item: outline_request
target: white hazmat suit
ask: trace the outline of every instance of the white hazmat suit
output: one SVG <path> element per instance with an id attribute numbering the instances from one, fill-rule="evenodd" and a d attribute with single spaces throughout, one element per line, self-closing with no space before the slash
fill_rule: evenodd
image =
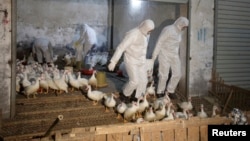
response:
<path id="1" fill-rule="evenodd" d="M 152 55 L 152 59 L 155 60 L 158 56 L 159 65 L 159 69 L 158 76 L 159 78 L 157 90 L 157 94 L 161 94 L 164 93 L 170 69 L 171 68 L 172 75 L 166 89 L 168 93 L 174 93 L 179 81 L 181 77 L 181 62 L 179 56 L 179 46 L 182 38 L 181 34 L 183 29 L 188 26 L 189 22 L 187 18 L 183 17 L 179 17 L 174 23 L 174 24 L 167 26 L 163 29 L 159 37 Z"/>
<path id="2" fill-rule="evenodd" d="M 32 50 L 33 55 L 35 55 L 38 62 L 39 64 L 44 63 L 44 59 L 46 63 L 53 63 L 53 49 L 51 43 L 48 39 L 42 38 L 38 38 L 36 39 L 35 39 L 33 43 Z"/>
<path id="3" fill-rule="evenodd" d="M 141 95 L 145 93 L 146 89 L 147 82 L 147 74 L 146 57 L 148 42 L 148 41 L 147 37 L 154 28 L 154 23 L 152 20 L 146 19 L 148 20 L 143 21 L 139 26 L 127 32 L 123 40 L 118 46 L 115 51 L 112 57 L 108 66 L 109 70 L 112 71 L 114 70 L 115 66 L 119 60 L 123 53 L 124 53 L 124 63 L 129 80 L 128 81 L 123 89 L 123 94 L 126 96 L 131 96 L 134 90 L 136 90 L 135 98 L 136 97 L 137 98 L 141 97 Z"/>
<path id="4" fill-rule="evenodd" d="M 76 52 L 76 57 L 77 65 L 78 69 L 80 69 L 82 60 L 85 60 L 86 55 L 87 55 L 93 46 L 94 48 L 97 43 L 97 38 L 95 30 L 88 25 L 87 24 L 83 24 L 82 29 L 80 29 L 80 33 L 79 38 L 77 41 L 74 41 L 73 46 L 75 48 Z"/>

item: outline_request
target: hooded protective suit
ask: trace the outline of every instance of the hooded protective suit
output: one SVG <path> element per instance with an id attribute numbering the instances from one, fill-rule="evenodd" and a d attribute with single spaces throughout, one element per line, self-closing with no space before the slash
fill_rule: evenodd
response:
<path id="1" fill-rule="evenodd" d="M 53 49 L 51 43 L 48 39 L 42 38 L 39 38 L 35 39 L 33 43 L 32 50 L 33 55 L 35 55 L 38 62 L 39 63 L 44 63 L 43 61 L 45 58 L 45 62 L 48 63 L 53 63 Z"/>
<path id="2" fill-rule="evenodd" d="M 168 93 L 174 93 L 179 81 L 181 77 L 181 62 L 179 56 L 179 45 L 181 41 L 181 34 L 183 29 L 188 26 L 189 22 L 187 18 L 183 17 L 179 17 L 173 24 L 165 27 L 162 31 L 157 42 L 153 53 L 152 58 L 154 61 L 158 56 L 159 66 L 159 70 L 158 74 L 159 80 L 157 89 L 157 93 L 159 94 L 164 93 L 166 85 L 167 79 L 168 81 L 168 75 L 171 67 L 171 69 L 172 75 L 168 85 L 167 88 Z"/>
<path id="3" fill-rule="evenodd" d="M 84 59 L 87 54 L 91 49 L 93 47 L 97 44 L 97 39 L 95 30 L 88 25 L 86 24 L 84 24 L 80 32 L 80 38 L 75 42 L 74 42 L 73 46 L 76 50 L 76 61 L 82 61 Z"/>
<path id="4" fill-rule="evenodd" d="M 129 80 L 125 85 L 124 89 L 123 90 L 123 95 L 128 96 L 132 95 L 133 91 L 136 90 L 135 98 L 139 98 L 146 90 L 147 80 L 146 57 L 148 42 L 147 36 L 149 35 L 150 31 L 154 29 L 154 23 L 153 21 L 148 19 L 148 20 L 143 21 L 139 26 L 127 32 L 125 37 L 121 43 L 118 46 L 110 61 L 110 63 L 108 66 L 109 70 L 112 71 L 114 70 L 115 66 L 119 60 L 123 53 L 124 53 L 124 63 L 129 79 Z"/>

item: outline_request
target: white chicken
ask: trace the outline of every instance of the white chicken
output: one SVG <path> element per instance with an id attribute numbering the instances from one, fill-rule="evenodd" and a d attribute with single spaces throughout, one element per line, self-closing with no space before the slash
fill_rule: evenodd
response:
<path id="1" fill-rule="evenodd" d="M 162 121 L 174 120 L 174 116 L 175 112 L 173 109 L 171 109 L 167 117 L 163 118 Z"/>
<path id="2" fill-rule="evenodd" d="M 149 93 L 147 94 L 151 95 L 155 98 L 156 98 L 156 94 L 155 89 L 154 82 L 153 80 L 148 88 L 147 86 L 146 93 Z"/>
<path id="3" fill-rule="evenodd" d="M 132 103 L 128 104 L 126 110 L 124 112 L 123 117 L 124 115 L 123 120 L 125 122 L 127 122 L 135 119 L 135 115 L 137 111 L 138 107 L 138 102 L 132 101 Z"/>
<path id="4" fill-rule="evenodd" d="M 160 98 L 157 98 L 155 101 L 154 99 L 153 106 L 154 111 L 155 110 L 159 108 L 159 104 L 162 103 L 165 105 L 170 102 L 171 102 L 171 100 L 168 95 L 169 94 L 165 94 L 165 96 Z"/>
<path id="5" fill-rule="evenodd" d="M 21 83 L 21 78 L 18 76 L 16 76 L 16 92 L 19 93 L 21 88 L 20 81 Z"/>
<path id="6" fill-rule="evenodd" d="M 109 112 L 109 110 L 110 108 L 114 108 L 116 105 L 116 101 L 114 97 L 115 97 L 114 93 L 112 93 L 108 95 L 104 95 L 104 102 L 105 108 L 105 112 Z"/>
<path id="7" fill-rule="evenodd" d="M 53 78 L 54 83 L 55 83 L 59 90 L 59 94 L 61 94 L 61 91 L 65 91 L 63 92 L 68 93 L 68 85 L 65 81 L 65 77 L 67 72 L 69 71 L 66 70 L 64 71 L 62 76 L 59 77 L 61 78 L 55 79 L 57 78 Z"/>
<path id="8" fill-rule="evenodd" d="M 95 90 L 92 91 L 92 89 L 90 85 L 87 85 L 87 97 L 93 101 L 93 105 L 97 105 L 99 101 L 103 99 L 106 94 L 105 93 L 101 91 Z"/>
<path id="9" fill-rule="evenodd" d="M 40 79 L 41 77 L 40 83 L 39 84 L 41 89 L 41 93 L 43 93 L 44 88 L 46 90 L 45 94 L 48 94 L 49 89 L 49 85 L 48 82 L 45 77 L 44 73 L 42 73 Z"/>
<path id="10" fill-rule="evenodd" d="M 144 120 L 150 122 L 154 122 L 156 120 L 156 116 L 153 110 L 153 107 L 149 107 L 146 111 L 144 115 Z"/>
<path id="11" fill-rule="evenodd" d="M 206 112 L 204 110 L 204 105 L 202 103 L 200 106 L 200 110 L 201 111 L 197 112 L 197 116 L 201 118 L 207 118 L 208 116 Z"/>
<path id="12" fill-rule="evenodd" d="M 35 83 L 28 86 L 24 88 L 24 93 L 29 100 L 31 93 L 33 96 L 33 98 L 36 98 L 36 95 L 39 88 L 39 85 L 40 77 L 38 77 L 35 82 Z"/>
<path id="13" fill-rule="evenodd" d="M 162 120 L 166 115 L 166 107 L 165 109 L 166 104 L 165 106 L 162 102 L 159 107 L 160 108 L 156 110 L 155 113 L 155 120 Z"/>
<path id="14" fill-rule="evenodd" d="M 72 65 L 72 59 L 73 57 L 71 53 L 66 53 L 62 59 L 64 62 L 65 60 L 65 65 L 67 66 Z"/>
<path id="15" fill-rule="evenodd" d="M 95 89 L 97 89 L 97 79 L 95 75 L 96 75 L 97 71 L 95 70 L 94 70 L 91 76 L 88 81 L 89 86 L 90 85 Z"/>
<path id="16" fill-rule="evenodd" d="M 49 75 L 47 71 L 43 72 L 45 73 L 45 80 L 46 80 L 48 85 L 50 89 L 54 90 L 56 93 L 57 89 L 58 91 L 59 89 L 55 83 L 54 82 L 50 75 Z"/>
<path id="17" fill-rule="evenodd" d="M 220 110 L 218 106 L 217 105 L 213 105 L 212 109 L 212 113 L 211 117 L 216 117 L 220 115 L 216 114 L 218 113 L 216 112 Z"/>
<path id="18" fill-rule="evenodd" d="M 167 117 L 171 115 L 170 114 L 172 109 L 171 107 L 174 105 L 172 104 L 174 103 L 171 102 L 167 103 L 167 107 L 166 114 Z"/>
<path id="19" fill-rule="evenodd" d="M 122 102 L 116 106 L 117 115 L 117 119 L 121 118 L 121 116 L 125 111 L 127 108 L 127 104 L 124 102 Z"/>
<path id="20" fill-rule="evenodd" d="M 193 108 L 191 97 L 190 98 L 189 96 L 188 101 L 180 102 L 182 103 L 177 103 L 177 104 L 182 110 L 187 111 L 187 114 L 190 114 L 190 112 Z"/>
<path id="21" fill-rule="evenodd" d="M 149 107 L 149 103 L 147 99 L 147 95 L 149 94 L 146 93 L 143 95 L 142 102 L 139 103 L 139 108 L 137 112 L 138 112 L 138 117 L 142 116 L 142 113 Z"/>
<path id="22" fill-rule="evenodd" d="M 189 119 L 189 117 L 186 109 L 183 109 L 182 112 L 175 112 L 174 115 L 176 119 L 181 119 L 179 118 L 184 119 Z"/>
<path id="23" fill-rule="evenodd" d="M 75 89 L 79 90 L 80 86 L 80 84 L 77 78 L 74 77 L 71 71 L 68 71 L 67 74 L 69 75 L 67 75 L 69 79 L 69 84 L 71 87 L 73 92 Z"/>
<path id="24" fill-rule="evenodd" d="M 81 77 L 81 72 L 78 72 L 78 75 L 77 80 L 79 81 L 80 87 L 87 86 L 88 84 L 88 79 Z"/>
<path id="25" fill-rule="evenodd" d="M 22 75 L 21 86 L 24 88 L 28 86 L 32 84 L 31 83 L 28 79 L 27 74 L 25 71 L 21 74 L 24 74 Z"/>

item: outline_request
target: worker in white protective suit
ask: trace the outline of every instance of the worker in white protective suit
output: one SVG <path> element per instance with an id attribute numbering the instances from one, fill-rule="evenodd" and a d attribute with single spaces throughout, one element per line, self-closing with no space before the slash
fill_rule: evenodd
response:
<path id="1" fill-rule="evenodd" d="M 49 64 L 53 63 L 53 49 L 51 43 L 48 39 L 42 38 L 36 38 L 33 43 L 32 46 L 32 53 L 34 57 L 38 62 L 38 63 L 42 64 L 45 63 Z"/>
<path id="2" fill-rule="evenodd" d="M 160 97 L 164 96 L 166 90 L 168 95 L 173 99 L 175 99 L 178 97 L 174 94 L 177 86 L 181 77 L 181 63 L 179 55 L 179 49 L 180 43 L 182 39 L 182 31 L 189 25 L 189 21 L 187 18 L 183 17 L 179 17 L 174 23 L 174 24 L 164 27 L 159 37 L 152 55 L 152 59 L 154 60 L 158 57 L 159 66 L 158 75 L 159 80 L 158 82 L 157 91 L 158 97 Z M 171 77 L 167 86 L 166 88 L 166 84 L 169 74 L 171 68 Z"/>
<path id="3" fill-rule="evenodd" d="M 148 40 L 150 33 L 154 28 L 154 23 L 152 20 L 148 19 L 144 21 L 139 25 L 139 26 L 127 32 L 124 38 L 120 44 L 119 44 L 114 53 L 110 61 L 110 65 L 109 63 L 108 68 L 110 71 L 113 71 L 116 65 L 123 53 L 124 53 L 124 63 L 128 77 L 128 81 L 125 85 L 123 89 L 123 93 L 126 98 L 130 97 L 136 89 L 135 98 L 139 98 L 144 94 L 146 90 L 147 80 L 147 75 L 146 56 L 148 44 Z"/>
<path id="4" fill-rule="evenodd" d="M 86 24 L 84 24 L 80 30 L 79 37 L 76 41 L 73 42 L 73 47 L 75 48 L 76 52 L 76 68 L 77 70 L 81 70 L 82 66 L 82 62 L 85 61 L 85 58 L 87 54 L 88 54 L 90 50 L 96 46 L 97 42 L 97 38 L 95 30 L 88 25 Z"/>

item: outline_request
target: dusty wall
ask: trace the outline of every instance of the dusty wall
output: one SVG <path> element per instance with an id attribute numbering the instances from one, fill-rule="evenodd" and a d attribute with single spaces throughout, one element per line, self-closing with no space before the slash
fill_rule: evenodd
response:
<path id="1" fill-rule="evenodd" d="M 85 23 L 89 25 L 96 30 L 98 37 L 99 44 L 100 42 L 107 41 L 108 15 L 108 0 L 69 0 L 71 1 L 65 0 L 17 0 L 17 42 L 24 41 L 29 41 L 36 37 L 42 37 L 49 38 L 53 46 L 59 47 L 64 46 L 70 43 L 76 34 L 75 29 L 76 31 L 77 26 L 81 25 Z"/>
<path id="2" fill-rule="evenodd" d="M 0 55 L 0 80 L 1 78 L 0 85 L 0 108 L 2 111 L 3 118 L 8 117 L 10 114 L 10 103 L 11 83 L 11 0 L 0 0 L 0 50 L 1 48 Z"/>
<path id="3" fill-rule="evenodd" d="M 206 94 L 209 87 L 209 81 L 211 77 L 211 73 L 213 61 L 213 44 L 214 12 L 213 7 L 214 9 L 214 1 L 212 0 L 190 0 L 191 9 L 191 13 L 190 38 L 190 53 L 189 80 L 189 94 L 192 95 L 199 95 Z"/>

